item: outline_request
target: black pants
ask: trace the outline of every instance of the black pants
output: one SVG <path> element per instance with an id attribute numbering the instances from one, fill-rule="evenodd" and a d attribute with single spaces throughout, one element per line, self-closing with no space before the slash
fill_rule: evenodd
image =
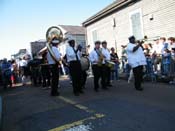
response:
<path id="1" fill-rule="evenodd" d="M 50 72 L 49 65 L 42 65 L 41 68 L 42 79 L 43 81 L 42 85 L 43 87 L 50 86 Z"/>
<path id="2" fill-rule="evenodd" d="M 59 78 L 59 69 L 57 64 L 52 64 L 54 65 L 50 65 L 51 73 L 51 83 L 52 81 L 51 86 L 51 95 L 55 95 L 58 94 L 58 90 Z"/>
<path id="3" fill-rule="evenodd" d="M 111 75 L 111 68 L 107 66 L 106 71 L 107 69 L 107 85 L 110 85 Z"/>
<path id="4" fill-rule="evenodd" d="M 82 71 L 82 87 L 85 87 L 86 82 L 87 78 L 87 74 L 86 71 Z"/>
<path id="5" fill-rule="evenodd" d="M 99 87 L 99 79 L 102 78 L 102 66 L 94 65 L 92 65 L 92 67 L 94 78 L 94 89 L 98 89 Z M 105 86 L 104 81 L 105 80 L 101 80 L 102 87 L 103 86 Z"/>
<path id="6" fill-rule="evenodd" d="M 31 76 L 32 82 L 34 86 L 39 86 L 41 83 L 41 78 L 40 73 L 39 66 L 37 67 L 31 67 Z"/>
<path id="7" fill-rule="evenodd" d="M 80 61 L 71 61 L 70 64 L 70 74 L 72 78 L 73 92 L 75 93 L 79 93 L 82 89 L 82 73 Z"/>
<path id="8" fill-rule="evenodd" d="M 137 89 L 141 88 L 141 84 L 143 80 L 143 66 L 140 66 L 133 68 L 133 72 L 135 80 L 135 88 Z"/>
<path id="9" fill-rule="evenodd" d="M 110 86 L 110 76 L 111 72 L 110 67 L 106 66 L 108 65 L 103 64 L 102 67 L 102 72 L 101 70 L 102 75 L 102 79 L 101 83 L 103 88 L 106 88 L 109 84 Z"/>
<path id="10" fill-rule="evenodd" d="M 12 75 L 3 75 L 3 85 L 5 90 L 9 84 L 11 88 L 12 87 L 11 76 Z"/>

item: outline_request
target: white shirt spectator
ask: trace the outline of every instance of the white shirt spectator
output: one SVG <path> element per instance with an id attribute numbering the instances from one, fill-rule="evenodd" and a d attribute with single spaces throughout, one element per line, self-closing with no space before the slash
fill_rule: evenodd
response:
<path id="1" fill-rule="evenodd" d="M 66 54 L 67 60 L 68 62 L 72 61 L 76 61 L 77 60 L 75 50 L 74 52 L 75 47 L 73 50 L 73 47 L 69 46 L 66 48 Z M 80 53 L 78 50 L 77 55 L 79 61 L 80 59 Z"/>
<path id="2" fill-rule="evenodd" d="M 128 60 L 129 65 L 133 68 L 138 67 L 136 66 L 146 65 L 146 59 L 142 48 L 140 46 L 134 53 L 133 50 L 136 45 L 131 43 L 130 42 L 127 46 L 127 50 L 126 48 L 127 52 Z"/>
<path id="3" fill-rule="evenodd" d="M 95 65 L 96 63 L 97 65 L 97 61 L 99 60 L 99 57 L 96 51 L 95 50 L 95 49 L 91 51 L 89 55 L 90 62 Z"/>
<path id="4" fill-rule="evenodd" d="M 172 43 L 171 47 L 172 48 L 170 49 L 175 48 L 175 43 Z"/>
<path id="5" fill-rule="evenodd" d="M 155 44 L 154 43 L 153 48 L 152 52 L 156 52 L 158 54 L 162 54 L 162 52 L 163 44 L 161 43 L 157 44 Z"/>
<path id="6" fill-rule="evenodd" d="M 52 49 L 54 55 L 57 61 L 58 60 L 59 61 L 61 57 L 60 54 L 60 53 L 57 47 L 53 46 Z M 47 55 L 47 59 L 49 64 L 56 64 L 56 62 L 52 57 L 48 51 Z"/>
<path id="7" fill-rule="evenodd" d="M 27 61 L 23 59 L 19 62 L 19 66 L 22 67 L 26 67 L 27 65 Z"/>

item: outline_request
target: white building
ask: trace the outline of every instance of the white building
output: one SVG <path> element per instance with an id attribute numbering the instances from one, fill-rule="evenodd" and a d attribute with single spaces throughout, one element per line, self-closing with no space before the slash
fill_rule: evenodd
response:
<path id="1" fill-rule="evenodd" d="M 46 40 L 44 39 L 42 39 L 37 41 L 31 42 L 30 43 L 30 48 L 32 56 L 33 58 L 33 55 L 37 55 L 40 50 L 46 46 Z"/>
<path id="2" fill-rule="evenodd" d="M 58 25 L 58 29 L 59 27 L 63 33 L 64 37 L 67 35 L 68 35 L 75 39 L 76 45 L 83 45 L 81 46 L 86 47 L 85 38 L 85 28 L 81 26 L 64 25 Z M 66 42 L 62 42 L 59 47 L 60 49 L 60 51 L 62 54 L 64 56 L 66 52 L 66 48 L 68 43 Z"/>
<path id="3" fill-rule="evenodd" d="M 175 36 L 175 16 L 174 18 L 175 10 L 175 0 L 117 0 L 82 23 L 85 28 L 86 28 L 87 38 L 87 44 L 91 44 L 91 49 L 93 49 L 94 45 L 94 41 L 99 40 L 106 40 L 108 43 L 108 47 L 114 47 L 118 49 L 119 52 L 120 50 L 121 45 L 126 45 L 128 41 L 128 37 L 132 35 L 136 36 L 137 39 L 143 39 L 145 35 L 149 38 L 154 38 L 162 36 L 166 37 Z"/>

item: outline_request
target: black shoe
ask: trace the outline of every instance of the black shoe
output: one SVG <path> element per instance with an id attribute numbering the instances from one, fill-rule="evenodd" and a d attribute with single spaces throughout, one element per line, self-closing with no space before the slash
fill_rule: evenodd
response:
<path id="1" fill-rule="evenodd" d="M 54 92 L 56 93 L 51 93 L 51 96 L 59 96 L 61 94 L 58 92 Z"/>
<path id="2" fill-rule="evenodd" d="M 42 86 L 43 88 L 46 87 L 46 84 L 43 84 Z"/>
<path id="3" fill-rule="evenodd" d="M 143 91 L 143 88 L 136 88 L 137 91 Z"/>
<path id="4" fill-rule="evenodd" d="M 111 84 L 106 85 L 109 87 L 110 87 L 114 86 Z"/>
<path id="5" fill-rule="evenodd" d="M 79 96 L 79 93 L 78 92 L 74 92 L 75 97 L 76 96 Z"/>
<path id="6" fill-rule="evenodd" d="M 110 88 L 104 87 L 101 88 L 104 90 L 108 90 Z"/>
<path id="7" fill-rule="evenodd" d="M 95 93 L 96 92 L 98 92 L 100 91 L 96 88 L 94 88 Z"/>
<path id="8" fill-rule="evenodd" d="M 80 90 L 79 93 L 84 94 L 84 91 L 82 90 Z"/>

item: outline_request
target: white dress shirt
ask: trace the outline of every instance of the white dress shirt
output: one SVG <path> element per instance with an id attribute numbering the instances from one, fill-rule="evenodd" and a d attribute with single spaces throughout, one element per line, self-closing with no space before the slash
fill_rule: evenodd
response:
<path id="1" fill-rule="evenodd" d="M 95 65 L 96 63 L 97 65 L 97 61 L 99 60 L 99 57 L 96 51 L 94 50 L 92 50 L 89 55 L 89 59 L 91 63 Z"/>
<path id="2" fill-rule="evenodd" d="M 56 59 L 59 61 L 61 57 L 60 54 L 60 53 L 57 47 L 54 46 L 51 48 Z M 48 64 L 56 64 L 56 62 L 52 57 L 48 51 L 47 56 Z"/>
<path id="3" fill-rule="evenodd" d="M 127 46 L 127 50 L 126 48 L 127 52 L 129 66 L 130 64 L 132 68 L 134 68 L 141 65 L 146 65 L 147 63 L 146 64 L 146 59 L 142 48 L 140 46 L 134 53 L 133 50 L 136 45 L 131 43 L 130 42 Z"/>
<path id="4" fill-rule="evenodd" d="M 106 61 L 110 61 L 110 53 L 108 49 L 106 48 L 102 48 L 102 52 L 103 56 L 105 56 L 103 63 L 103 65 Z"/>
<path id="5" fill-rule="evenodd" d="M 73 47 L 69 46 L 66 48 L 66 54 L 67 60 L 68 62 L 72 61 L 76 61 L 77 60 L 75 50 L 74 52 Z M 79 61 L 80 59 L 80 53 L 78 50 L 77 55 Z M 74 47 L 74 49 L 75 49 L 75 48 Z"/>

